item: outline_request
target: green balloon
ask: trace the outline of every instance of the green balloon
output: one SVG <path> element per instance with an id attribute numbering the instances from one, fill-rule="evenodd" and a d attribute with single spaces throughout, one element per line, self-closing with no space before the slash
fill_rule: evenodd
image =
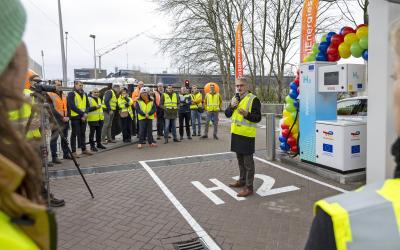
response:
<path id="1" fill-rule="evenodd" d="M 321 38 L 321 42 L 326 42 L 327 40 L 327 34 L 323 35 Z"/>
<path id="2" fill-rule="evenodd" d="M 359 44 L 361 48 L 366 49 L 368 49 L 368 36 L 365 36 L 363 37 L 359 40 Z"/>
<path id="3" fill-rule="evenodd" d="M 318 46 L 319 48 L 319 43 L 315 43 L 313 46 L 312 51 L 314 55 L 315 53 L 315 55 L 319 53 L 319 49 Z"/>
<path id="4" fill-rule="evenodd" d="M 351 45 L 350 50 L 352 55 L 357 58 L 361 57 L 364 50 L 359 44 L 358 42 L 355 42 Z"/>
<path id="5" fill-rule="evenodd" d="M 310 62 L 316 61 L 316 54 L 310 54 L 309 57 Z"/>
<path id="6" fill-rule="evenodd" d="M 285 105 L 285 109 L 289 112 L 291 113 L 296 112 L 296 109 L 293 102 L 291 103 L 289 103 Z"/>
<path id="7" fill-rule="evenodd" d="M 286 95 L 285 101 L 287 105 L 290 104 L 294 105 L 294 100 L 288 95 L 287 97 Z"/>

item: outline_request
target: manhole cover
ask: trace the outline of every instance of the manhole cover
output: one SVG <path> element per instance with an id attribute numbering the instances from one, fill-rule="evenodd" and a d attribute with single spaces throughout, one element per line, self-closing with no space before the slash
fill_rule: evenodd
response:
<path id="1" fill-rule="evenodd" d="M 190 240 L 178 242 L 172 243 L 176 250 L 208 250 L 208 249 L 199 238 L 195 238 Z"/>

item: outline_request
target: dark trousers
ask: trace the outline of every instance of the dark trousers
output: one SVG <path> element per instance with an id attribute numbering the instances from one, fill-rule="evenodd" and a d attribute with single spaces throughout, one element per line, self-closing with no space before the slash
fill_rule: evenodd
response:
<path id="1" fill-rule="evenodd" d="M 184 128 L 185 126 L 186 133 L 186 134 L 189 138 L 191 135 L 190 131 L 190 127 L 191 113 L 189 112 L 185 113 L 179 113 L 179 133 L 182 138 L 183 136 L 184 132 Z M 185 122 L 185 125 L 184 124 Z"/>
<path id="2" fill-rule="evenodd" d="M 136 123 L 137 116 L 134 116 L 133 120 L 131 122 L 131 132 L 132 136 L 136 136 L 138 132 L 137 129 L 137 121 Z"/>
<path id="3" fill-rule="evenodd" d="M 255 166 L 253 156 L 253 154 L 250 155 L 240 154 L 237 153 L 237 158 L 240 172 L 240 176 L 239 181 L 241 184 L 245 184 L 247 188 L 253 189 L 253 184 L 255 172 Z"/>
<path id="4" fill-rule="evenodd" d="M 157 136 L 162 137 L 163 135 L 165 123 L 165 119 L 161 117 L 162 118 L 158 117 L 157 118 Z"/>
<path id="5" fill-rule="evenodd" d="M 132 120 L 130 116 L 123 118 L 121 118 L 121 123 L 123 139 L 124 142 L 132 140 L 131 139 L 131 134 Z"/>
<path id="6" fill-rule="evenodd" d="M 150 144 L 151 144 L 155 142 L 153 138 L 152 131 L 152 124 L 153 120 L 149 119 L 142 119 L 144 120 L 139 120 L 139 144 L 145 144 L 146 137 L 148 142 Z"/>
<path id="7" fill-rule="evenodd" d="M 66 123 L 64 123 L 62 128 L 62 135 L 60 135 L 58 129 L 52 130 L 51 136 L 50 145 L 51 154 L 53 159 L 57 158 L 57 146 L 58 138 L 64 136 L 65 140 L 68 136 L 68 132 L 69 126 L 68 122 Z M 68 142 L 61 139 L 61 146 L 63 153 L 63 157 L 67 157 L 68 155 Z"/>
<path id="8" fill-rule="evenodd" d="M 78 147 L 82 149 L 84 152 L 86 149 L 86 142 L 85 138 L 86 128 L 87 123 L 80 119 L 78 120 L 71 120 L 71 127 L 72 129 L 70 141 L 71 145 L 71 150 L 72 152 L 76 152 L 76 140 L 77 138 L 78 146 Z"/>
<path id="9" fill-rule="evenodd" d="M 103 124 L 104 123 L 103 121 L 99 121 L 97 125 L 91 125 L 89 124 L 90 131 L 89 136 L 89 140 L 91 148 L 95 148 L 95 145 L 99 146 L 101 143 L 101 136 Z M 94 137 L 96 137 L 96 141 L 94 141 Z"/>

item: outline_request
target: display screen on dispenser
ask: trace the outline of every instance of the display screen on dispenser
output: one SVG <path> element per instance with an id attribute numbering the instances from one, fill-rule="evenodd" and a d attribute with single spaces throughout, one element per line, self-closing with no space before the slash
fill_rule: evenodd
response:
<path id="1" fill-rule="evenodd" d="M 324 85 L 332 86 L 335 85 L 339 85 L 339 72 L 337 71 L 333 72 L 325 72 L 324 75 Z"/>

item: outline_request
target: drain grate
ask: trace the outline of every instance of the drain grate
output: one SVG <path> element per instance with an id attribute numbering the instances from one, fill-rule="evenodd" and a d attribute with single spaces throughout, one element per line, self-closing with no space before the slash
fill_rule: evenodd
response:
<path id="1" fill-rule="evenodd" d="M 208 250 L 208 249 L 199 238 L 195 238 L 190 240 L 178 242 L 172 243 L 176 250 Z"/>

